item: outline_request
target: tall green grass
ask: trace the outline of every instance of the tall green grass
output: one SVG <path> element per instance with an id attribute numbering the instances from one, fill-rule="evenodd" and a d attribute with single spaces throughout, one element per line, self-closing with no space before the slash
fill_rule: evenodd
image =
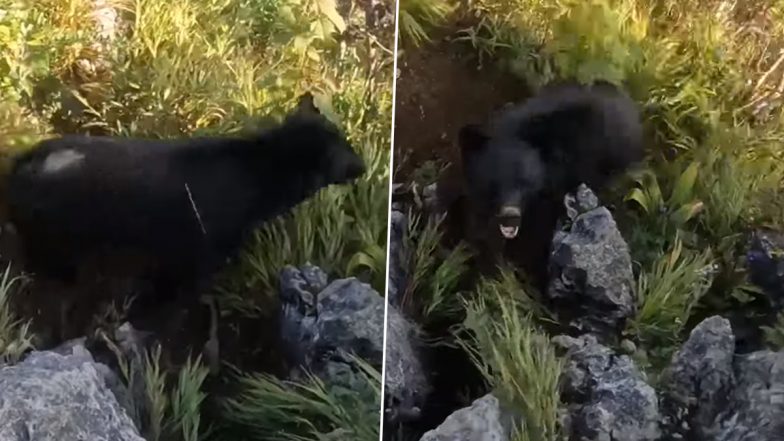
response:
<path id="1" fill-rule="evenodd" d="M 469 337 L 461 337 L 460 343 L 483 374 L 495 394 L 503 404 L 520 417 L 516 419 L 514 439 L 518 441 L 554 441 L 559 439 L 560 429 L 558 422 L 559 394 L 559 381 L 562 363 L 547 335 L 536 324 L 534 314 L 541 311 L 528 294 L 512 296 L 507 292 L 498 289 L 502 286 L 515 284 L 512 280 L 513 275 L 507 272 L 502 281 L 485 280 L 477 287 L 476 296 L 466 302 L 466 317 L 463 327 L 469 331 Z M 517 283 L 513 290 L 520 293 L 525 289 Z"/>
<path id="2" fill-rule="evenodd" d="M 418 46 L 430 40 L 430 32 L 432 28 L 445 24 L 451 13 L 455 11 L 457 5 L 452 0 L 401 0 L 399 6 L 399 26 L 401 39 L 414 45 Z"/>
<path id="3" fill-rule="evenodd" d="M 695 253 L 684 249 L 681 241 L 676 239 L 673 249 L 640 273 L 636 289 L 638 311 L 628 324 L 626 332 L 638 340 L 646 350 L 655 351 L 656 360 L 667 363 L 672 351 L 681 340 L 686 323 L 693 309 L 707 292 L 713 279 L 713 269 L 714 261 L 710 250 L 700 253 Z"/>
<path id="4" fill-rule="evenodd" d="M 20 278 L 11 276 L 11 265 L 9 264 L 4 271 L 0 280 L 0 365 L 17 362 L 25 352 L 33 348 L 33 337 L 29 329 L 30 323 L 19 318 L 11 309 L 10 296 L 16 293 L 15 287 L 21 280 Z"/>
<path id="5" fill-rule="evenodd" d="M 368 441 L 377 440 L 379 436 L 379 414 L 381 399 L 381 374 L 363 361 L 353 357 L 356 368 L 356 383 L 350 391 L 343 385 L 329 385 L 314 375 L 308 373 L 304 382 L 283 381 L 267 374 L 257 374 L 241 377 L 242 392 L 235 398 L 227 400 L 225 410 L 226 419 L 250 433 L 251 439 L 281 441 L 319 441 L 344 439 Z"/>
<path id="6" fill-rule="evenodd" d="M 462 243 L 452 250 L 444 250 L 441 246 L 442 233 L 438 230 L 444 219 L 432 219 L 409 213 L 408 228 L 404 237 L 404 242 L 411 251 L 406 267 L 411 277 L 405 291 L 402 295 L 402 305 L 409 315 L 425 325 L 456 317 L 463 308 L 461 294 L 459 290 L 460 284 L 469 267 L 468 262 L 471 256 L 466 246 Z"/>
<path id="7" fill-rule="evenodd" d="M 190 356 L 175 376 L 165 370 L 161 362 L 162 349 L 159 345 L 139 353 L 125 353 L 111 340 L 105 334 L 101 336 L 116 356 L 121 372 L 128 387 L 130 414 L 141 434 L 147 441 L 202 441 L 210 431 L 202 422 L 202 407 L 207 396 L 204 390 L 204 384 L 210 369 L 203 365 L 199 356 L 193 360 Z"/>

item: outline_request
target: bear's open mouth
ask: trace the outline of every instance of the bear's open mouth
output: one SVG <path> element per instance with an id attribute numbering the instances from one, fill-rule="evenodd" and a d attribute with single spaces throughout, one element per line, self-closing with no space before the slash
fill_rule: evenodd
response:
<path id="1" fill-rule="evenodd" d="M 503 206 L 499 211 L 497 217 L 500 233 L 506 239 L 513 239 L 517 236 L 521 222 L 521 211 L 518 207 L 512 206 Z"/>
<path id="2" fill-rule="evenodd" d="M 508 226 L 501 224 L 499 224 L 499 228 L 502 235 L 505 239 L 512 239 L 516 237 L 518 233 L 519 229 L 519 227 L 515 226 Z"/>

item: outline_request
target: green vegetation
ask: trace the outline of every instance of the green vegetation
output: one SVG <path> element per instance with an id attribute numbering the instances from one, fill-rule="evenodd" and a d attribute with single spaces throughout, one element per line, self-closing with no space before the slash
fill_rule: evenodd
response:
<path id="1" fill-rule="evenodd" d="M 258 231 L 238 265 L 227 272 L 220 285 L 222 308 L 258 317 L 276 298 L 278 272 L 285 265 L 312 262 L 336 277 L 357 276 L 384 291 L 392 94 L 392 29 L 369 29 L 359 5 L 338 11 L 335 0 L 109 0 L 105 11 L 94 11 L 99 3 L 88 0 L 0 0 L 0 158 L 6 167 L 11 156 L 47 136 L 65 133 L 86 133 L 159 138 L 229 133 L 263 127 L 287 114 L 302 93 L 313 91 L 318 108 L 344 130 L 366 161 L 368 172 L 356 185 L 331 188 Z M 153 352 L 126 377 L 144 383 L 149 401 L 137 416 L 147 439 L 195 441 L 211 435 L 202 418 L 202 404 L 212 399 L 205 390 L 206 371 L 198 359 L 186 363 L 177 374 L 160 368 L 160 352 Z M 372 407 L 374 402 L 346 393 L 334 395 L 315 379 L 303 384 L 284 383 L 262 374 L 242 372 L 253 380 L 241 381 L 240 411 L 230 414 L 237 423 L 272 402 L 299 403 L 316 421 L 331 420 L 316 429 L 349 430 L 351 439 L 377 439 L 377 415 L 357 418 L 332 408 L 330 400 L 344 400 L 347 413 L 353 400 Z M 8 302 L 12 281 L 7 274 L 0 291 L 0 362 L 13 361 L 30 345 L 28 327 L 15 316 Z M 267 423 L 284 426 L 301 424 L 299 412 L 278 414 Z M 96 12 L 117 12 L 117 20 L 99 20 Z M 315 430 L 300 432 L 297 439 L 317 439 Z M 379 389 L 380 375 L 367 375 L 368 384 Z M 261 439 L 244 432 L 238 439 Z"/>
<path id="2" fill-rule="evenodd" d="M 773 326 L 764 326 L 762 327 L 764 334 L 766 343 L 774 350 L 780 351 L 780 350 L 784 349 L 784 312 L 777 315 L 777 319 Z"/>
<path id="3" fill-rule="evenodd" d="M 32 348 L 32 336 L 29 331 L 29 323 L 18 318 L 11 309 L 10 296 L 15 293 L 15 284 L 21 280 L 19 278 L 11 277 L 11 265 L 9 264 L 3 273 L 0 282 L 0 366 L 7 363 L 12 363 L 18 360 L 27 350 Z"/>
<path id="4" fill-rule="evenodd" d="M 450 15 L 456 8 L 456 4 L 450 0 L 400 0 L 399 5 L 399 24 L 401 40 L 412 43 L 414 46 L 418 46 L 430 40 L 430 36 L 429 31 L 433 28 L 446 23 Z"/>
<path id="5" fill-rule="evenodd" d="M 245 428 L 258 439 L 284 441 L 371 440 L 379 438 L 379 421 L 378 416 L 381 400 L 381 374 L 366 363 L 353 356 L 359 370 L 358 384 L 329 386 L 315 376 L 307 374 L 305 383 L 285 382 L 266 374 L 246 376 L 241 379 L 245 391 L 238 397 L 227 401 L 226 414 L 230 422 Z"/>
<path id="6" fill-rule="evenodd" d="M 470 256 L 465 245 L 461 244 L 449 251 L 442 250 L 440 245 L 442 234 L 439 229 L 443 219 L 430 219 L 424 220 L 418 215 L 409 214 L 408 229 L 404 238 L 406 248 L 413 250 L 407 263 L 408 272 L 412 275 L 411 280 L 402 296 L 402 304 L 410 316 L 417 318 L 420 323 L 433 323 L 445 318 L 453 317 L 462 310 L 462 296 L 457 292 L 462 275 L 469 269 L 467 263 Z"/>
<path id="7" fill-rule="evenodd" d="M 204 430 L 201 426 L 201 406 L 207 395 L 201 390 L 209 369 L 201 364 L 200 357 L 193 361 L 189 358 L 180 371 L 175 383 L 171 384 L 161 366 L 161 347 L 158 346 L 150 352 L 143 354 L 141 360 L 124 360 L 123 371 L 130 390 L 141 387 L 145 392 L 143 397 L 137 397 L 143 402 L 134 402 L 135 420 L 145 439 L 151 441 L 165 440 L 198 441 L 203 439 Z M 135 384 L 136 381 L 143 381 L 142 385 Z"/>
<path id="8" fill-rule="evenodd" d="M 454 39 L 473 48 L 482 64 L 494 63 L 536 88 L 555 79 L 573 79 L 586 84 L 601 80 L 624 86 L 643 109 L 649 154 L 643 166 L 601 197 L 603 203 L 616 206 L 614 214 L 631 249 L 634 264 L 639 273 L 636 288 L 637 311 L 624 333 L 636 343 L 640 357 L 651 361 L 643 366 L 653 378 L 688 334 L 687 325 L 708 316 L 734 310 L 753 316 L 769 308 L 748 281 L 744 262 L 747 232 L 759 226 L 782 228 L 784 198 L 784 115 L 781 96 L 784 91 L 784 58 L 778 50 L 784 40 L 784 3 L 774 0 L 746 2 L 647 0 L 474 0 L 460 18 L 470 23 Z M 531 359 L 555 369 L 558 359 L 550 351 L 539 327 L 551 317 L 543 308 L 537 308 L 536 296 L 519 296 L 518 277 L 506 270 L 493 280 L 483 280 L 475 290 L 461 296 L 469 303 L 453 310 L 453 322 L 465 319 L 471 332 L 462 345 L 483 369 L 490 385 L 505 401 L 525 414 L 525 422 L 538 421 L 538 433 L 522 439 L 557 439 L 557 427 L 548 423 L 557 405 L 557 389 L 539 388 L 549 372 L 539 371 Z M 768 343 L 775 348 L 783 345 L 781 316 L 778 323 L 764 328 Z M 481 322 L 477 317 L 495 306 L 500 295 L 515 304 L 503 306 L 491 318 Z M 548 410 L 547 415 L 530 410 L 533 402 Z M 426 301 L 429 294 L 417 294 Z"/>
<path id="9" fill-rule="evenodd" d="M 532 315 L 543 310 L 538 306 L 519 284 L 514 284 L 514 275 L 506 271 L 502 275 L 502 282 L 483 280 L 477 288 L 478 296 L 466 302 L 466 316 L 464 326 L 472 336 L 460 342 L 489 383 L 495 395 L 505 405 L 521 414 L 517 422 L 514 439 L 518 441 L 539 441 L 557 439 L 558 433 L 559 380 L 562 364 L 548 336 L 534 324 Z M 510 296 L 509 292 L 522 294 L 518 296 Z M 501 287 L 513 288 L 505 292 Z"/>
<path id="10" fill-rule="evenodd" d="M 627 333 L 635 338 L 646 348 L 657 353 L 658 367 L 664 367 L 680 339 L 683 330 L 692 310 L 711 286 L 712 278 L 712 263 L 710 249 L 698 254 L 684 250 L 681 242 L 677 240 L 671 252 L 664 256 L 640 274 L 636 289 L 638 309 L 636 316 L 628 325 Z"/>

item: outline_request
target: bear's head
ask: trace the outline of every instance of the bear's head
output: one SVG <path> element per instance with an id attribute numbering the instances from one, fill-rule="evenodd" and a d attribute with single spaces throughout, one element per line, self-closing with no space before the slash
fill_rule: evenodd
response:
<path id="1" fill-rule="evenodd" d="M 340 129 L 320 112 L 314 102 L 314 98 L 309 92 L 300 98 L 297 106 L 287 117 L 283 124 L 283 131 L 286 137 L 287 143 L 292 149 L 291 153 L 298 155 L 297 159 L 310 174 L 314 181 L 315 185 L 322 186 L 333 184 L 342 184 L 350 182 L 362 176 L 366 170 L 366 166 L 362 158 L 354 149 Z"/>
<path id="2" fill-rule="evenodd" d="M 500 234 L 506 239 L 514 239 L 518 234 L 522 216 L 531 200 L 544 188 L 545 176 L 545 168 L 538 152 L 523 140 L 516 136 L 490 133 L 487 128 L 479 125 L 466 125 L 459 130 L 458 141 L 461 153 L 463 176 L 468 196 L 481 215 L 491 217 L 497 222 Z"/>

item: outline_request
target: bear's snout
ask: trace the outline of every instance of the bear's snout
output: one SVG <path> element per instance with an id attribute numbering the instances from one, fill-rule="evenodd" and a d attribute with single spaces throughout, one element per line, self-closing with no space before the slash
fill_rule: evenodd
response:
<path id="1" fill-rule="evenodd" d="M 512 239 L 517 236 L 521 222 L 521 211 L 519 207 L 506 205 L 507 206 L 502 206 L 498 213 L 498 222 L 500 231 L 503 237 L 507 239 Z"/>

